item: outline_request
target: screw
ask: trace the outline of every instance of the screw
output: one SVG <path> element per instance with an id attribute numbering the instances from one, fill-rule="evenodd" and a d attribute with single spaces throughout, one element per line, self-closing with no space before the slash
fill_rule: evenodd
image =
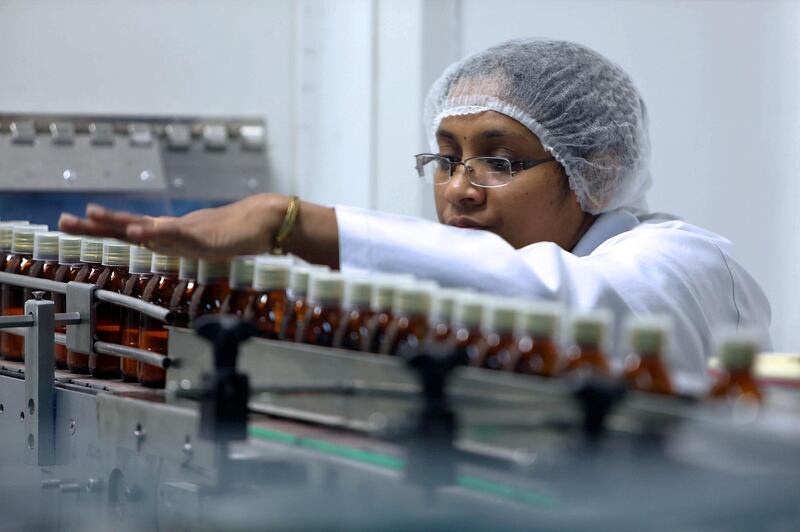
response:
<path id="1" fill-rule="evenodd" d="M 87 482 L 86 487 L 86 491 L 90 493 L 96 493 L 102 491 L 103 480 L 95 478 L 90 478 Z"/>
<path id="2" fill-rule="evenodd" d="M 36 301 L 42 301 L 45 294 L 45 292 L 43 291 L 32 291 L 32 295 L 33 295 Z"/>
<path id="3" fill-rule="evenodd" d="M 41 486 L 43 489 L 47 489 L 60 487 L 62 480 L 60 479 L 47 479 L 41 481 Z"/>
<path id="4" fill-rule="evenodd" d="M 71 435 L 74 435 L 76 432 L 76 421 L 73 419 L 71 419 L 69 424 L 69 428 Z"/>
<path id="5" fill-rule="evenodd" d="M 64 483 L 60 485 L 60 491 L 65 493 L 70 492 L 77 492 L 80 490 L 81 486 L 77 483 Z"/>
<path id="6" fill-rule="evenodd" d="M 139 450 L 146 436 L 145 432 L 141 424 L 137 423 L 137 424 L 133 433 L 135 439 L 137 444 L 137 451 Z"/>

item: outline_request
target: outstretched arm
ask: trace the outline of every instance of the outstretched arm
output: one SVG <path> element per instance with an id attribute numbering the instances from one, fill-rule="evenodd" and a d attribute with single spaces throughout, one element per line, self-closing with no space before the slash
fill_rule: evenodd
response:
<path id="1" fill-rule="evenodd" d="M 201 258 L 226 258 L 238 255 L 259 254 L 269 251 L 272 246 L 275 234 L 283 222 L 290 198 L 274 194 L 258 194 L 222 207 L 198 210 L 181 217 L 151 217 L 109 210 L 97 205 L 88 204 L 84 220 L 64 212 L 59 221 L 59 229 L 68 233 L 115 238 L 146 246 L 156 252 L 171 255 Z M 339 244 L 336 217 L 334 209 L 303 201 L 294 227 L 285 245 L 286 250 L 308 261 L 339 268 Z"/>

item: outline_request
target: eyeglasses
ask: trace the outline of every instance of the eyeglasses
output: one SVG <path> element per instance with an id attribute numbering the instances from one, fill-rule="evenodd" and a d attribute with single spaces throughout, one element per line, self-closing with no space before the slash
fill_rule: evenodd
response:
<path id="1" fill-rule="evenodd" d="M 485 188 L 495 188 L 508 185 L 518 172 L 527 170 L 541 164 L 555 160 L 553 157 L 542 159 L 513 161 L 503 157 L 485 157 L 481 156 L 468 158 L 463 161 L 456 161 L 444 156 L 428 153 L 415 154 L 416 169 L 420 178 L 427 183 L 435 185 L 441 185 L 449 182 L 457 166 L 464 166 L 467 179 L 473 186 Z"/>

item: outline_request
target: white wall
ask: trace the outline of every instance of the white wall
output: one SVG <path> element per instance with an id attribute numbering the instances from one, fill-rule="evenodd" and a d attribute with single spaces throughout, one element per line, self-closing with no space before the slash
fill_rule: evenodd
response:
<path id="1" fill-rule="evenodd" d="M 227 2 L 212 0 L 86 0 L 71 2 L 55 0 L 3 0 L 0 4 L 0 23 L 3 43 L 0 47 L 0 110 L 26 112 L 236 115 L 266 116 L 269 160 L 276 189 L 289 191 L 293 186 L 294 132 L 294 78 L 295 8 L 292 0 L 238 0 Z"/>
<path id="2" fill-rule="evenodd" d="M 800 350 L 800 249 L 800 183 L 800 82 L 800 1 L 666 0 L 575 0 L 495 1 L 462 0 L 462 53 L 469 54 L 512 37 L 537 36 L 574 40 L 594 48 L 624 67 L 635 80 L 650 109 L 655 184 L 649 197 L 652 209 L 676 213 L 689 221 L 725 235 L 734 242 L 738 259 L 746 265 L 765 289 L 773 305 L 773 334 L 776 348 Z"/>

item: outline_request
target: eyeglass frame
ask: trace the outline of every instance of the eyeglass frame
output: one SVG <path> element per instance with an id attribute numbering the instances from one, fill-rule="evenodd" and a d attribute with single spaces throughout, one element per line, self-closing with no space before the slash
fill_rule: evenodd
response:
<path id="1" fill-rule="evenodd" d="M 447 181 L 440 183 L 432 183 L 433 186 L 445 185 L 451 181 L 455 171 L 455 167 L 462 165 L 465 169 L 465 175 L 470 184 L 476 187 L 483 188 L 498 188 L 506 186 L 510 184 L 517 173 L 528 170 L 542 164 L 556 160 L 554 156 L 545 159 L 519 160 L 513 161 L 505 157 L 493 156 L 478 156 L 470 157 L 462 161 L 453 161 L 446 157 L 438 154 L 430 153 L 419 153 L 414 155 L 416 163 L 415 167 L 418 173 L 418 177 L 424 179 L 424 165 L 420 165 L 419 157 L 427 156 L 445 160 L 449 163 L 450 167 L 449 175 Z M 493 159 L 506 161 L 510 170 L 510 178 L 508 182 L 497 185 L 485 185 L 474 182 L 471 178 L 471 167 L 467 166 L 468 161 L 478 159 Z M 521 165 L 520 169 L 514 171 L 513 167 Z"/>

